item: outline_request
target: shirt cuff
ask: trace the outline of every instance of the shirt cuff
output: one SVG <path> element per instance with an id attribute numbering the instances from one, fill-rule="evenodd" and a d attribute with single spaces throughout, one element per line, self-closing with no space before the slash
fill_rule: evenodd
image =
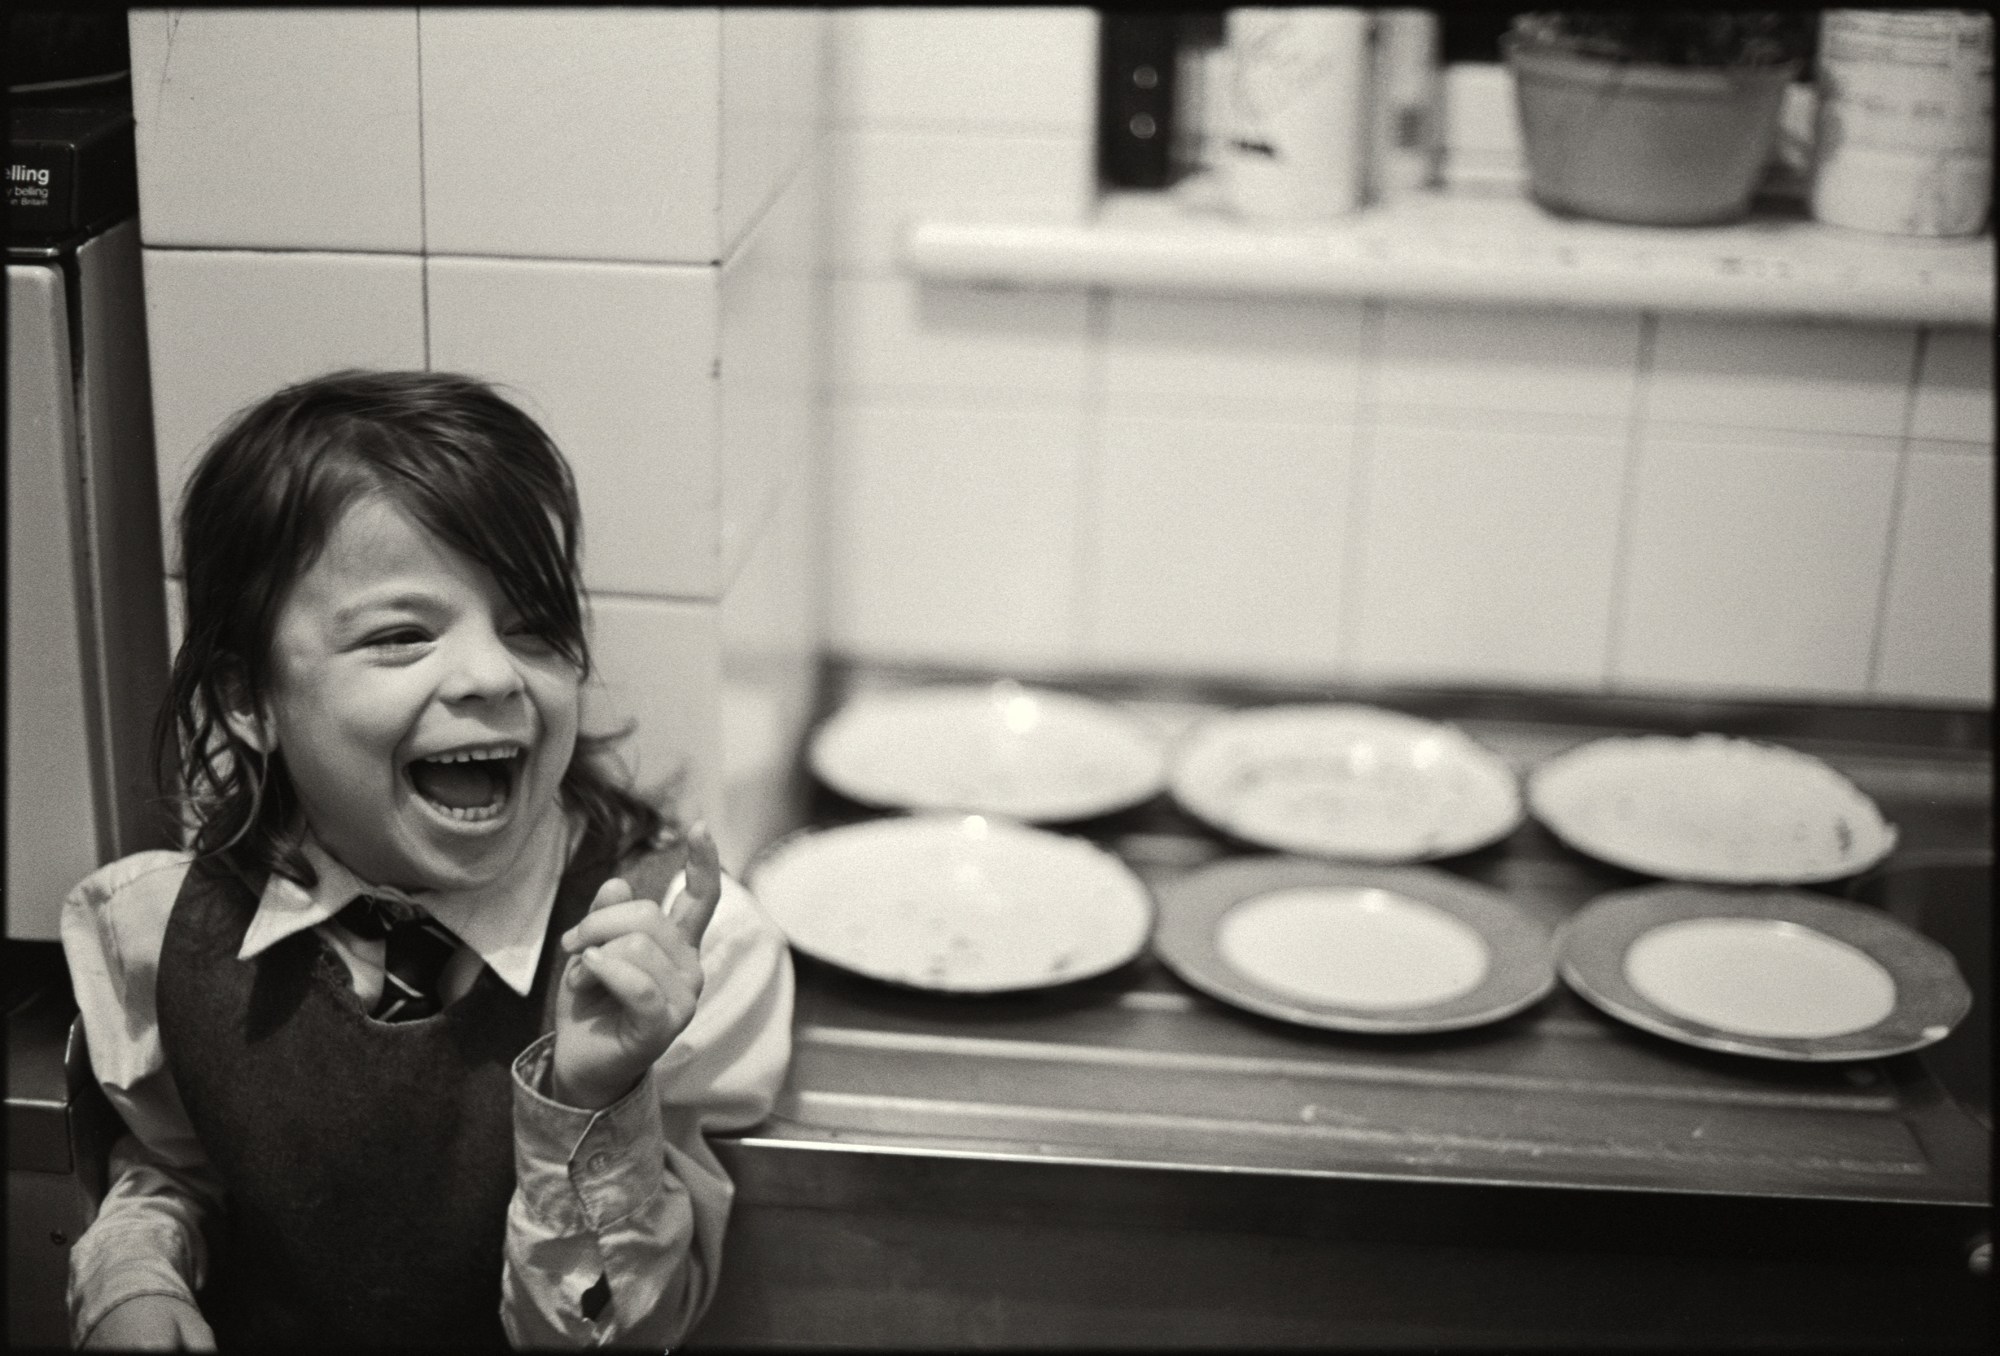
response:
<path id="1" fill-rule="evenodd" d="M 514 1063 L 514 1111 L 517 1181 L 526 1208 L 564 1232 L 586 1229 L 596 1233 L 631 1214 L 664 1187 L 665 1136 L 651 1070 L 622 1099 L 596 1111 L 568 1106 L 548 1096 L 554 1036 L 548 1033 L 526 1048 Z"/>
<path id="2" fill-rule="evenodd" d="M 122 1229 L 119 1241 L 99 1250 L 86 1250 L 80 1238 L 78 1248 L 85 1256 L 74 1256 L 69 1286 L 72 1343 L 80 1347 L 109 1312 L 128 1300 L 151 1294 L 171 1297 L 199 1307 L 184 1270 L 185 1260 L 178 1230 L 146 1227 Z"/>

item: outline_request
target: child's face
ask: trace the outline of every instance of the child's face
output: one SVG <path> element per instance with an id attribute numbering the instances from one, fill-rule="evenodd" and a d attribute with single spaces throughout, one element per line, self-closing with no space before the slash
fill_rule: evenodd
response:
<path id="1" fill-rule="evenodd" d="M 327 850 L 368 881 L 408 889 L 460 890 L 490 883 L 511 869 L 556 796 L 576 741 L 580 678 L 574 665 L 522 628 L 490 570 L 434 538 L 389 499 L 371 495 L 354 503 L 337 522 L 318 560 L 297 580 L 279 613 L 273 639 L 272 689 L 264 709 L 266 735 L 282 753 L 308 822 Z M 500 753 L 504 758 L 438 763 L 443 756 Z"/>

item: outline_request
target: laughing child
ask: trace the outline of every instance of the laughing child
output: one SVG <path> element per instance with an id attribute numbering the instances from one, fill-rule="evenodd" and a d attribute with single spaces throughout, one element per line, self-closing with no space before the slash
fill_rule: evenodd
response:
<path id="1" fill-rule="evenodd" d="M 440 374 L 344 372 L 284 389 L 233 419 L 192 474 L 180 514 L 186 625 L 161 723 L 163 768 L 178 766 L 190 849 L 141 853 L 100 868 L 65 900 L 61 930 L 94 1070 L 129 1131 L 113 1147 L 106 1200 L 71 1254 L 72 1339 L 80 1346 L 664 1346 L 682 1340 L 714 1293 L 732 1186 L 704 1134 L 752 1125 L 769 1110 L 788 1060 L 792 977 L 783 940 L 740 886 L 721 877 L 711 840 L 621 786 L 577 727 L 587 655 L 576 491 L 563 457 L 535 422 L 476 380 Z"/>

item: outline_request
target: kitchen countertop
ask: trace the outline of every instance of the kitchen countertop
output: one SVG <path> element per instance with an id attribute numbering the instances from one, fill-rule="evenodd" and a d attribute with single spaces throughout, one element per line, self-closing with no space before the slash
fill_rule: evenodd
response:
<path id="1" fill-rule="evenodd" d="M 1031 1221 L 1061 1248 L 1093 1229 L 1290 1240 L 1341 1246 L 1483 1249 L 1489 1258 L 1554 1247 L 1571 1261 L 1536 1274 L 1578 1280 L 1605 1252 L 1644 1252 L 1651 1277 L 1722 1256 L 1754 1268 L 1820 1258 L 1854 1290 L 1847 1268 L 1887 1265 L 1960 1281 L 1990 1215 L 1990 1131 L 1946 1093 L 1917 1056 L 1835 1065 L 1790 1064 L 1701 1051 L 1617 1024 L 1561 987 L 1527 1011 L 1489 1027 L 1432 1036 L 1363 1036 L 1291 1026 L 1215 1002 L 1145 956 L 1105 976 L 1032 994 L 947 997 L 875 983 L 800 956 L 793 1071 L 770 1119 L 722 1146 L 739 1184 L 739 1250 L 762 1256 L 758 1309 L 776 1302 L 777 1274 L 803 1274 L 757 1220 L 766 1207 L 800 1228 L 801 1211 L 847 1213 L 880 1234 L 887 1213 L 931 1219 L 928 1249 L 945 1257 L 954 1215 L 976 1234 L 999 1220 Z M 1217 706 L 1306 697 L 1369 701 L 1455 722 L 1522 772 L 1564 748 L 1605 734 L 1706 729 L 1777 739 L 1825 758 L 1874 797 L 1902 834 L 1892 861 L 1991 859 L 1990 726 L 1982 714 L 1421 692 L 1163 693 L 1139 683 L 1056 684 L 1127 701 L 1170 726 Z M 812 1340 L 1093 1340 L 1089 1319 L 1063 1325 L 1032 1309 L 1053 1282 L 1041 1272 L 991 1283 L 987 1306 L 1014 1302 L 1015 1318 L 968 1330 L 948 1305 L 931 1328 L 845 1307 L 849 1328 L 775 1328 L 728 1284 L 701 1336 L 705 1342 Z M 1531 821 L 1500 844 L 1435 866 L 1500 891 L 1550 930 L 1598 894 L 1648 879 L 1588 860 Z M 1067 827 L 1115 851 L 1156 889 L 1204 863 L 1253 849 L 1223 840 L 1162 798 L 1129 811 Z M 1566 1340 L 1543 1319 L 1480 1328 L 1490 1297 L 1457 1318 L 1389 1315 L 1340 1334 L 1359 1341 Z M 1318 1340 L 1334 1330 L 1309 1314 L 1271 1328 L 1268 1316 L 1214 1329 L 1228 1340 Z M 860 688 L 973 674 L 878 669 L 834 672 L 827 705 Z M 815 824 L 842 823 L 871 813 L 822 788 L 812 793 Z M 1814 1311 L 1833 1335 L 1861 1332 L 1833 1304 Z M 840 1289 L 821 1261 L 816 1295 Z M 1571 1339 L 1601 1338 L 1586 1322 Z"/>

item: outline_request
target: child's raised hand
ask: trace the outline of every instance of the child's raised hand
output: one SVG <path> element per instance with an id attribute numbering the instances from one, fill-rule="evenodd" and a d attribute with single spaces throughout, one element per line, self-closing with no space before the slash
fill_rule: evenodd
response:
<path id="1" fill-rule="evenodd" d="M 703 826 L 691 829 L 685 886 L 669 907 L 655 901 L 633 899 L 629 884 L 615 876 L 601 887 L 586 917 L 562 937 L 565 961 L 556 1006 L 552 1093 L 566 1105 L 598 1110 L 625 1095 L 691 1021 L 703 985 L 698 946 L 721 894 L 721 874 L 714 842 Z"/>

